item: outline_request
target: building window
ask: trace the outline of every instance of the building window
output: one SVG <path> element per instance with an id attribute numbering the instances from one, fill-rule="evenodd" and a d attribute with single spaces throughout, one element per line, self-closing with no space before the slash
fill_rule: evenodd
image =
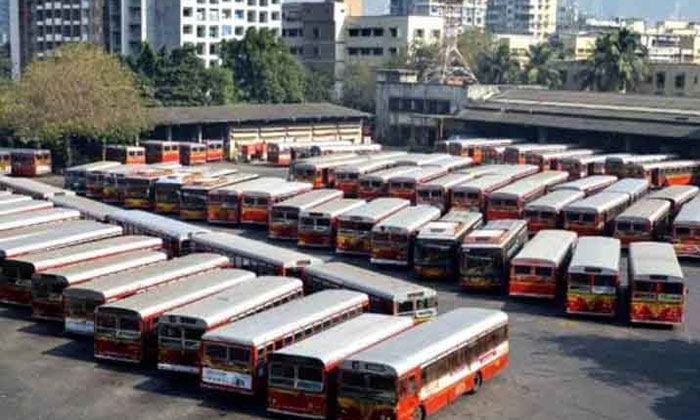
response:
<path id="1" fill-rule="evenodd" d="M 236 26 L 235 29 L 235 35 L 238 36 L 243 36 L 244 34 L 244 27 L 240 26 Z"/>
<path id="2" fill-rule="evenodd" d="M 358 54 L 358 48 L 348 48 L 348 55 L 351 56 L 357 56 Z"/>
<path id="3" fill-rule="evenodd" d="M 318 47 L 314 47 L 313 50 L 315 58 L 316 57 L 320 57 L 320 51 Z"/>
<path id="4" fill-rule="evenodd" d="M 232 26 L 228 25 L 223 25 L 222 28 L 222 36 L 224 37 L 231 36 L 232 34 L 233 29 Z"/>
<path id="5" fill-rule="evenodd" d="M 209 12 L 209 20 L 215 22 L 219 20 L 219 10 L 217 9 L 210 9 Z"/>
<path id="6" fill-rule="evenodd" d="M 675 80 L 675 88 L 678 90 L 684 90 L 686 85 L 686 74 L 685 73 L 676 75 Z"/>
<path id="7" fill-rule="evenodd" d="M 235 10 L 235 18 L 238 19 L 244 19 L 245 15 L 245 14 L 244 10 Z"/>
<path id="8" fill-rule="evenodd" d="M 256 6 L 257 4 L 256 0 L 248 0 L 247 2 L 248 6 Z"/>
<path id="9" fill-rule="evenodd" d="M 416 29 L 414 32 L 414 38 L 423 39 L 424 37 L 424 30 L 420 29 Z"/>
<path id="10" fill-rule="evenodd" d="M 209 37 L 212 38 L 218 38 L 219 34 L 219 30 L 218 26 L 210 26 L 209 29 Z"/>
<path id="11" fill-rule="evenodd" d="M 196 19 L 200 21 L 202 21 L 206 20 L 206 10 L 203 8 L 198 8 L 197 11 L 197 15 Z"/>
<path id="12" fill-rule="evenodd" d="M 209 54 L 212 55 L 218 55 L 219 53 L 219 45 L 218 43 L 214 43 L 209 45 Z"/>
<path id="13" fill-rule="evenodd" d="M 193 30 L 192 25 L 184 25 L 183 28 L 183 34 L 192 34 Z"/>
<path id="14" fill-rule="evenodd" d="M 232 13 L 231 9 L 222 9 L 222 19 L 227 20 L 231 19 L 232 15 Z"/>
<path id="15" fill-rule="evenodd" d="M 186 7 L 184 8 L 183 9 L 183 17 L 192 17 L 193 15 L 193 9 L 190 7 Z"/>
<path id="16" fill-rule="evenodd" d="M 358 37 L 359 35 L 359 30 L 355 28 L 352 28 L 348 30 L 348 33 L 350 37 Z"/>
<path id="17" fill-rule="evenodd" d="M 656 85 L 657 89 L 662 90 L 666 89 L 665 88 L 665 81 L 666 77 L 665 73 L 661 73 L 661 72 L 656 74 Z"/>
<path id="18" fill-rule="evenodd" d="M 260 0 L 259 3 L 260 6 L 263 7 L 269 6 L 268 5 L 268 0 Z"/>
<path id="19" fill-rule="evenodd" d="M 206 37 L 206 27 L 204 26 L 197 26 L 197 36 L 198 38 L 202 38 Z"/>
<path id="20" fill-rule="evenodd" d="M 313 37 L 314 39 L 318 39 L 320 35 L 319 29 L 317 28 L 313 28 Z"/>
<path id="21" fill-rule="evenodd" d="M 397 56 L 398 52 L 398 49 L 395 47 L 390 47 L 389 49 L 389 53 L 391 57 Z"/>
<path id="22" fill-rule="evenodd" d="M 364 37 L 370 37 L 372 34 L 372 29 L 370 28 L 362 28 L 361 31 L 361 36 Z"/>
<path id="23" fill-rule="evenodd" d="M 390 34 L 392 38 L 397 38 L 398 36 L 398 28 L 390 28 Z"/>
<path id="24" fill-rule="evenodd" d="M 373 48 L 373 55 L 376 56 L 382 56 L 383 54 L 383 48 Z"/>
<path id="25" fill-rule="evenodd" d="M 433 30 L 432 33 L 433 38 L 436 39 L 440 39 L 441 35 L 441 31 L 439 30 Z"/>
<path id="26" fill-rule="evenodd" d="M 256 15 L 255 11 L 248 11 L 247 16 L 247 21 L 252 23 L 256 22 Z"/>
<path id="27" fill-rule="evenodd" d="M 196 51 L 198 55 L 204 55 L 205 48 L 205 44 L 203 43 L 197 43 L 196 46 Z"/>
<path id="28" fill-rule="evenodd" d="M 265 23 L 268 21 L 267 16 L 267 12 L 260 12 L 259 15 L 259 22 L 261 23 Z"/>
<path id="29" fill-rule="evenodd" d="M 373 31 L 373 36 L 378 37 L 383 37 L 384 35 L 384 29 L 382 28 L 374 28 Z"/>

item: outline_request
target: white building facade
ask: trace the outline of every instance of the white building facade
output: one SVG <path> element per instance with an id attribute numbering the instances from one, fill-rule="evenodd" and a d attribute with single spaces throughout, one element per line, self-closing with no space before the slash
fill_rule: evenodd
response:
<path id="1" fill-rule="evenodd" d="M 488 0 L 486 27 L 494 33 L 529 35 L 543 41 L 556 32 L 557 22 L 558 0 Z"/>

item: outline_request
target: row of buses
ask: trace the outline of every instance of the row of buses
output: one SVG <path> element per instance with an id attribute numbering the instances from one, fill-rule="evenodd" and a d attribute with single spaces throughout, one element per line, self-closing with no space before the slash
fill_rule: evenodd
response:
<path id="1" fill-rule="evenodd" d="M 52 170 L 52 160 L 50 151 L 41 149 L 0 149 L 0 175 L 11 175 L 21 177 L 33 177 L 50 174 Z"/>
<path id="2" fill-rule="evenodd" d="M 339 141 L 311 142 L 270 142 L 266 144 L 267 161 L 276 166 L 289 166 L 294 162 L 306 158 L 324 156 L 335 154 L 352 154 L 361 155 L 379 153 L 382 149 L 381 145 L 377 144 L 354 144 L 348 140 L 341 140 Z"/>

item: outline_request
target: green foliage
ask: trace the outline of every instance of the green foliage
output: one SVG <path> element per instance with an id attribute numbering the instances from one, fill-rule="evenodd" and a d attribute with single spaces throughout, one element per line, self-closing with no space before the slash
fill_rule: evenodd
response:
<path id="1" fill-rule="evenodd" d="M 549 44 L 541 43 L 529 47 L 528 56 L 528 62 L 525 66 L 523 76 L 524 82 L 528 84 L 543 85 L 552 88 L 557 88 L 561 86 L 561 77 L 559 72 L 551 67 L 551 62 L 555 57 L 556 52 Z"/>
<path id="2" fill-rule="evenodd" d="M 376 78 L 375 74 L 369 66 L 363 63 L 355 63 L 348 66 L 345 71 L 343 79 L 343 86 L 341 100 L 342 105 L 370 113 L 375 113 Z"/>
<path id="3" fill-rule="evenodd" d="M 480 30 L 479 28 L 466 28 L 458 39 L 458 48 L 465 60 L 475 73 L 481 66 L 481 62 L 484 57 L 491 54 L 495 51 L 497 45 L 491 33 L 487 31 Z"/>
<path id="4" fill-rule="evenodd" d="M 512 58 L 508 45 L 499 43 L 495 49 L 482 51 L 477 59 L 477 66 L 474 70 L 479 81 L 486 84 L 509 84 L 516 83 L 520 78 L 520 65 L 518 61 Z"/>
<path id="5" fill-rule="evenodd" d="M 431 67 L 435 66 L 438 60 L 441 46 L 437 43 L 427 44 L 421 40 L 416 40 L 408 48 L 404 47 L 400 48 L 397 54 L 389 59 L 383 66 L 386 68 L 403 68 L 415 70 L 419 80 L 425 79 Z"/>
<path id="6" fill-rule="evenodd" d="M 332 92 L 334 88 L 334 81 L 332 75 L 327 72 L 311 69 L 310 68 L 305 70 L 304 96 L 306 102 L 330 102 L 332 99 Z"/>

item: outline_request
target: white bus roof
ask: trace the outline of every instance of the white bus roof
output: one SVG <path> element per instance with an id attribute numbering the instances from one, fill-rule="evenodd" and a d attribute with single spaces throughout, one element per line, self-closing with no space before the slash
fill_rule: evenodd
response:
<path id="1" fill-rule="evenodd" d="M 591 196 L 572 203 L 564 207 L 563 211 L 567 213 L 569 212 L 582 213 L 601 213 L 629 201 L 629 197 L 625 193 L 601 192 Z"/>
<path id="2" fill-rule="evenodd" d="M 656 162 L 671 159 L 676 156 L 672 154 L 659 154 L 637 155 L 628 155 L 622 154 L 615 156 L 612 155 L 608 157 L 607 161 L 610 162 L 628 164 L 635 164 L 651 162 Z"/>
<path id="3" fill-rule="evenodd" d="M 452 173 L 432 180 L 423 184 L 417 186 L 417 191 L 430 190 L 448 190 L 455 186 L 469 181 L 474 179 L 474 175 L 470 174 L 458 173 Z"/>
<path id="4" fill-rule="evenodd" d="M 625 178 L 606 188 L 603 192 L 619 192 L 627 194 L 632 198 L 635 199 L 644 194 L 649 188 L 649 181 L 646 179 L 641 179 Z"/>
<path id="5" fill-rule="evenodd" d="M 87 218 L 105 222 L 112 215 L 122 210 L 121 208 L 79 196 L 69 196 L 63 195 L 51 197 L 50 200 L 52 202 L 57 206 L 75 210 L 79 212 Z"/>
<path id="6" fill-rule="evenodd" d="M 295 161 L 292 167 L 296 170 L 298 168 L 310 168 L 314 169 L 331 166 L 338 166 L 346 164 L 361 162 L 363 158 L 354 153 L 336 153 L 330 155 L 311 157 Z M 347 162 L 349 163 L 342 163 Z"/>
<path id="7" fill-rule="evenodd" d="M 0 243 L 4 243 L 12 240 L 34 236 L 46 233 L 49 230 L 54 229 L 60 226 L 64 228 L 78 224 L 79 226 L 84 220 L 69 220 L 61 222 L 27 226 L 0 231 Z"/>
<path id="8" fill-rule="evenodd" d="M 590 236 L 579 238 L 576 249 L 573 256 L 568 269 L 569 273 L 590 274 L 618 275 L 620 271 L 621 243 L 618 239 L 606 237 L 601 237 Z"/>
<path id="9" fill-rule="evenodd" d="M 577 233 L 562 230 L 542 230 L 537 233 L 533 239 L 529 241 L 515 257 L 511 260 L 511 265 L 522 264 L 545 264 L 555 267 L 559 267 L 563 263 L 569 252 L 575 245 L 577 238 Z"/>
<path id="10" fill-rule="evenodd" d="M 74 166 L 66 169 L 65 172 L 66 174 L 75 173 L 85 173 L 97 170 L 102 170 L 116 167 L 121 165 L 121 162 L 111 161 L 98 161 L 80 165 Z"/>
<path id="11" fill-rule="evenodd" d="M 425 166 L 437 166 L 449 171 L 464 166 L 470 166 L 474 164 L 474 160 L 472 158 L 463 156 L 455 156 L 449 155 L 428 164 Z"/>
<path id="12" fill-rule="evenodd" d="M 255 189 L 250 188 L 242 193 L 242 195 L 253 197 L 272 197 L 276 196 L 296 193 L 298 194 L 305 191 L 311 190 L 313 186 L 311 184 L 303 182 L 284 182 L 286 183 L 274 184 L 269 186 L 265 186 Z"/>
<path id="13" fill-rule="evenodd" d="M 574 157 L 589 156 L 594 154 L 596 150 L 588 149 L 571 149 L 563 151 L 545 152 L 538 155 L 545 159 L 562 159 L 570 157 Z"/>
<path id="14" fill-rule="evenodd" d="M 526 143 L 524 144 L 517 144 L 511 145 L 506 147 L 506 152 L 512 150 L 516 151 L 520 153 L 539 152 L 546 151 L 562 151 L 571 148 L 571 145 L 565 144 L 542 144 Z"/>
<path id="15" fill-rule="evenodd" d="M 573 190 L 585 192 L 589 191 L 591 189 L 597 189 L 604 188 L 613 184 L 617 181 L 617 177 L 610 175 L 595 175 L 579 179 L 554 186 L 550 189 L 551 191 L 564 190 Z"/>
<path id="16" fill-rule="evenodd" d="M 525 210 L 553 212 L 558 212 L 568 205 L 584 198 L 585 194 L 580 191 L 563 189 L 565 190 L 557 190 L 547 194 L 525 205 Z"/>
<path id="17" fill-rule="evenodd" d="M 441 211 L 436 207 L 428 205 L 418 205 L 405 208 L 390 216 L 383 220 L 373 227 L 372 232 L 408 234 L 419 229 L 426 224 L 432 221 L 439 219 L 441 215 Z"/>
<path id="18" fill-rule="evenodd" d="M 263 177 L 254 179 L 219 188 L 211 191 L 216 194 L 233 195 L 239 195 L 249 190 L 253 190 L 273 185 L 285 183 L 288 182 L 282 178 L 276 177 Z"/>
<path id="19" fill-rule="evenodd" d="M 66 246 L 83 242 L 116 236 L 121 235 L 122 231 L 121 227 L 90 221 L 76 221 L 74 222 L 65 222 L 65 227 L 61 224 L 42 233 L 30 236 L 4 241 L 0 245 L 0 258 L 6 259 L 19 255 L 31 252 Z"/>
<path id="20" fill-rule="evenodd" d="M 115 213 L 109 216 L 109 220 L 121 225 L 132 226 L 139 230 L 152 234 L 161 235 L 161 234 L 179 241 L 187 240 L 193 234 L 212 232 L 208 229 L 167 217 L 140 210 L 125 210 Z"/>
<path id="21" fill-rule="evenodd" d="M 696 167 L 700 165 L 700 160 L 671 160 L 667 161 L 655 162 L 639 164 L 631 165 L 635 168 L 640 168 L 640 167 L 644 170 L 654 169 L 683 168 L 691 168 Z"/>
<path id="22" fill-rule="evenodd" d="M 454 192 L 477 192 L 488 191 L 504 186 L 511 182 L 511 177 L 507 175 L 486 175 L 472 180 L 471 180 L 456 186 L 453 189 Z"/>
<path id="23" fill-rule="evenodd" d="M 14 194 L 8 191 L 2 191 L 0 197 L 0 205 L 19 202 L 28 201 L 32 200 L 32 198 L 26 195 Z"/>
<path id="24" fill-rule="evenodd" d="M 624 221 L 631 222 L 639 222 L 656 221 L 666 215 L 668 215 L 671 209 L 671 204 L 669 201 L 661 200 L 654 200 L 644 199 L 637 202 L 616 217 L 615 221 L 618 222 Z"/>
<path id="25" fill-rule="evenodd" d="M 391 168 L 371 173 L 366 174 L 360 177 L 360 182 L 365 181 L 376 181 L 385 182 L 389 180 L 390 178 L 401 175 L 416 168 L 412 166 L 398 166 Z"/>
<path id="26" fill-rule="evenodd" d="M 482 213 L 456 210 L 452 210 L 440 219 L 429 223 L 419 230 L 416 240 L 456 240 L 465 232 L 471 230 L 482 223 L 483 219 Z"/>
<path id="27" fill-rule="evenodd" d="M 300 217 L 333 218 L 362 206 L 366 204 L 366 201 L 361 199 L 336 199 L 338 200 L 333 200 L 310 209 L 305 210 L 300 213 Z"/>
<path id="28" fill-rule="evenodd" d="M 395 213 L 400 210 L 406 208 L 410 205 L 410 201 L 398 198 L 378 198 L 364 205 L 348 211 L 339 216 L 340 219 L 348 221 L 356 221 L 371 222 L 373 223 Z"/>
<path id="29" fill-rule="evenodd" d="M 94 279 L 82 284 L 65 289 L 64 297 L 91 299 L 97 301 L 105 301 L 132 291 L 142 290 L 177 279 L 225 266 L 230 262 L 226 257 L 217 254 L 205 253 L 195 253 L 182 257 L 160 262 L 143 267 Z"/>
<path id="30" fill-rule="evenodd" d="M 304 267 L 319 263 L 321 260 L 315 257 L 296 251 L 280 247 L 260 241 L 258 241 L 231 234 L 218 232 L 200 234 L 192 237 L 192 242 L 199 246 L 227 255 L 233 254 L 239 256 L 255 259 L 277 266 L 285 268 L 295 268 Z"/>
<path id="31" fill-rule="evenodd" d="M 0 231 L 4 231 L 23 227 L 76 219 L 80 218 L 81 213 L 75 210 L 57 208 L 50 208 L 52 209 L 34 211 L 26 213 L 18 213 L 3 216 L 0 220 Z"/>
<path id="32" fill-rule="evenodd" d="M 342 289 L 352 290 L 387 299 L 397 302 L 401 302 L 417 298 L 426 298 L 436 296 L 437 292 L 433 289 L 381 273 L 341 262 L 331 262 L 310 267 L 305 271 L 307 275 L 324 279 L 337 285 Z"/>
<path id="33" fill-rule="evenodd" d="M 0 216 L 4 216 L 13 214 L 18 213 L 22 213 L 39 210 L 49 209 L 53 207 L 53 203 L 48 201 L 38 200 L 30 200 L 28 201 L 24 201 L 4 203 L 0 203 Z"/>
<path id="34" fill-rule="evenodd" d="M 182 186 L 181 190 L 182 192 L 195 191 L 210 191 L 231 185 L 248 181 L 254 180 L 258 178 L 258 174 L 242 173 L 236 173 L 227 175 L 212 177 L 208 173 L 206 177 L 197 179 L 192 182 Z"/>
<path id="35" fill-rule="evenodd" d="M 384 169 L 395 164 L 395 160 L 391 159 L 384 160 L 368 160 L 364 162 L 356 164 L 345 165 L 335 168 L 334 172 L 337 174 L 363 174 L 379 170 Z"/>
<path id="36" fill-rule="evenodd" d="M 684 274 L 680 265 L 673 246 L 667 243 L 653 242 L 637 242 L 629 245 L 629 261 L 631 276 L 631 280 L 677 282 L 684 282 Z"/>
<path id="37" fill-rule="evenodd" d="M 19 194 L 28 195 L 36 199 L 46 199 L 55 195 L 75 195 L 75 192 L 56 187 L 28 178 L 17 178 L 0 175 L 0 186 Z"/>
<path id="38" fill-rule="evenodd" d="M 468 234 L 463 243 L 461 248 L 498 248 L 503 243 L 519 232 L 527 230 L 527 223 L 525 220 L 507 219 L 489 221 L 485 226 Z"/>
<path id="39" fill-rule="evenodd" d="M 565 164 L 572 163 L 576 163 L 584 165 L 592 163 L 605 163 L 608 158 L 612 156 L 619 156 L 619 154 L 595 154 L 593 155 L 579 156 L 575 156 L 562 159 L 562 163 Z"/>
<path id="40" fill-rule="evenodd" d="M 113 168 L 109 168 L 103 171 L 105 175 L 125 176 L 130 173 L 137 170 L 142 169 L 148 168 L 148 166 L 144 164 L 127 164 L 125 165 L 121 165 Z"/>
<path id="41" fill-rule="evenodd" d="M 339 145 L 334 145 L 318 144 L 311 147 L 316 152 L 323 153 L 324 151 L 341 152 L 378 152 L 382 150 L 382 145 L 378 144 L 361 144 Z"/>
<path id="42" fill-rule="evenodd" d="M 683 206 L 674 220 L 673 224 L 674 226 L 695 227 L 700 227 L 700 196 L 698 196 Z"/>
<path id="43" fill-rule="evenodd" d="M 367 313 L 347 321 L 330 329 L 297 343 L 291 345 L 273 353 L 270 361 L 283 360 L 288 357 L 293 360 L 308 359 L 320 362 L 324 367 L 341 361 L 349 356 L 410 328 L 413 324 L 411 318 Z"/>
<path id="44" fill-rule="evenodd" d="M 415 167 L 411 170 L 407 172 L 394 176 L 393 176 L 387 180 L 391 183 L 400 182 L 415 182 L 413 183 L 421 182 L 421 180 L 428 179 L 443 175 L 447 173 L 447 170 L 441 167 L 433 166 L 425 166 L 423 167 Z"/>
<path id="45" fill-rule="evenodd" d="M 569 178 L 569 173 L 561 171 L 551 171 L 539 173 L 519 180 L 511 184 L 497 190 L 490 194 L 489 199 L 521 197 L 533 192 L 564 181 Z"/>
<path id="46" fill-rule="evenodd" d="M 503 311 L 475 308 L 460 308 L 439 316 L 436 320 L 422 324 L 350 357 L 342 363 L 341 368 L 348 371 L 359 370 L 363 372 L 379 374 L 389 374 L 395 377 L 399 377 L 417 367 L 422 366 L 460 345 L 474 340 L 485 332 L 507 324 L 508 316 Z"/>
<path id="47" fill-rule="evenodd" d="M 48 269 L 33 275 L 33 281 L 42 282 L 60 282 L 67 286 L 89 280 L 95 278 L 167 260 L 167 254 L 157 251 L 136 251 L 125 254 L 115 255 L 95 260 L 82 262 L 52 269 Z"/>
<path id="48" fill-rule="evenodd" d="M 400 165 L 419 166 L 428 165 L 441 160 L 450 155 L 442 153 L 408 153 L 407 155 L 399 157 L 397 160 L 397 164 Z"/>
<path id="49" fill-rule="evenodd" d="M 293 197 L 273 205 L 273 210 L 278 210 L 295 209 L 301 211 L 313 208 L 326 202 L 339 199 L 343 197 L 343 192 L 335 189 L 316 189 Z"/>
<path id="50" fill-rule="evenodd" d="M 368 304 L 369 300 L 367 294 L 344 290 L 325 290 L 287 303 L 233 323 L 215 329 L 204 334 L 202 341 L 221 342 L 256 347 L 290 334 L 300 329 L 323 320 L 339 312 L 361 305 Z"/>
<path id="51" fill-rule="evenodd" d="M 647 197 L 648 199 L 665 200 L 671 201 L 674 206 L 691 200 L 697 196 L 700 190 L 697 186 L 685 185 L 675 185 L 650 193 Z"/>
<path id="52" fill-rule="evenodd" d="M 167 312 L 159 319 L 159 323 L 164 324 L 172 323 L 176 324 L 183 323 L 183 319 L 187 320 L 187 324 L 206 329 L 231 319 L 240 317 L 250 311 L 289 294 L 302 291 L 303 285 L 301 281 L 295 278 L 276 276 L 268 276 L 256 278 L 255 274 L 248 271 L 236 269 L 225 269 L 208 273 L 212 276 L 224 279 L 231 277 L 239 277 L 241 282 L 229 288 L 203 299 Z"/>

